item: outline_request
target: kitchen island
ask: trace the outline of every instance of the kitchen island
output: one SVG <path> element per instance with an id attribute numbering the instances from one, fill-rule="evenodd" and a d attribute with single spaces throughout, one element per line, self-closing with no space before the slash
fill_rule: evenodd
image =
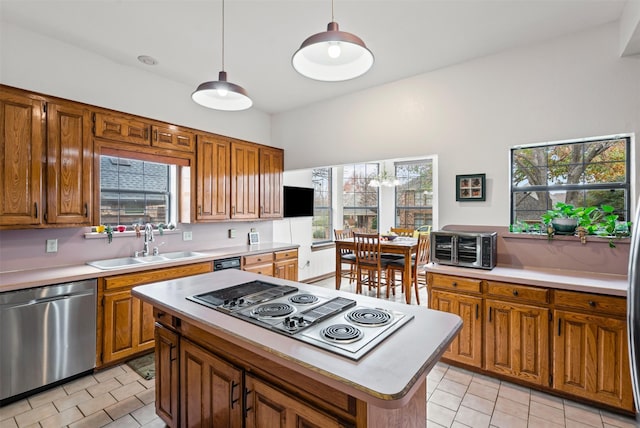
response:
<path id="1" fill-rule="evenodd" d="M 156 411 L 169 426 L 243 426 L 280 426 L 424 427 L 426 423 L 426 376 L 462 326 L 461 319 L 457 316 L 420 307 L 397 303 L 234 270 L 217 272 L 141 286 L 134 288 L 133 295 L 153 306 L 156 323 Z M 410 320 L 356 361 L 192 301 L 187 297 L 256 280 L 293 287 L 330 298 L 339 297 L 357 300 L 357 304 L 403 313 Z"/>

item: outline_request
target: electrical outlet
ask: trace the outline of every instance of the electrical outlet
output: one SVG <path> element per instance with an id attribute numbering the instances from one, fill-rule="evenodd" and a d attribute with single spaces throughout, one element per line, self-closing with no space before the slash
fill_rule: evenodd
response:
<path id="1" fill-rule="evenodd" d="M 56 239 L 50 239 L 46 240 L 46 252 L 49 253 L 56 253 L 58 250 L 58 240 Z"/>
<path id="2" fill-rule="evenodd" d="M 232 228 L 228 230 L 228 234 L 229 238 L 235 238 L 236 236 L 236 230 Z"/>
<path id="3" fill-rule="evenodd" d="M 305 268 L 306 267 L 310 266 L 310 262 L 308 259 L 305 264 Z"/>
<path id="4" fill-rule="evenodd" d="M 183 234 L 183 241 L 188 241 L 192 240 L 192 231 L 184 231 Z"/>

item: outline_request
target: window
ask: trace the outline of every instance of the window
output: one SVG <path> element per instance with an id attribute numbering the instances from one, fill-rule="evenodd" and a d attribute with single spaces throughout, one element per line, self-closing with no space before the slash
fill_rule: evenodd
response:
<path id="1" fill-rule="evenodd" d="M 357 228 L 369 231 L 378 231 L 378 205 L 379 197 L 378 188 L 369 186 L 369 177 L 379 175 L 379 165 L 375 163 L 363 164 L 345 165 L 343 169 L 343 228 Z"/>
<path id="2" fill-rule="evenodd" d="M 433 213 L 433 188 L 432 159 L 418 160 L 420 161 L 400 162 L 395 164 L 395 177 L 401 182 L 395 189 L 395 226 L 401 228 L 417 229 L 422 226 L 432 225 Z"/>
<path id="3" fill-rule="evenodd" d="M 570 204 L 576 206 L 598 206 L 605 204 L 613 206 L 620 219 L 628 222 L 630 214 L 630 163 L 629 159 L 630 137 L 612 138 L 513 148 L 511 152 L 512 183 L 511 192 L 511 223 L 522 221 L 539 221 L 542 214 L 559 202 Z"/>
<path id="4" fill-rule="evenodd" d="M 175 218 L 174 210 L 175 200 L 172 196 L 176 194 L 176 166 L 146 161 L 102 155 L 100 161 L 100 223 L 107 225 L 125 225 L 150 223 L 157 224 L 161 223 L 168 224 Z"/>
<path id="5" fill-rule="evenodd" d="M 332 206 L 331 204 L 332 200 L 331 187 L 332 179 L 331 168 L 318 168 L 312 170 L 312 179 L 314 187 L 314 214 L 312 224 L 313 237 L 312 242 L 317 243 L 324 242 L 332 240 Z"/>

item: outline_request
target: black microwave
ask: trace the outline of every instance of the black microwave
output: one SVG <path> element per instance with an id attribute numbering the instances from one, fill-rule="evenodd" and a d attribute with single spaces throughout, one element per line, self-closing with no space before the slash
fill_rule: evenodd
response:
<path id="1" fill-rule="evenodd" d="M 435 263 L 455 266 L 477 268 L 490 270 L 494 268 L 496 264 L 497 254 L 497 232 L 476 232 L 444 231 L 431 231 L 430 260 Z"/>

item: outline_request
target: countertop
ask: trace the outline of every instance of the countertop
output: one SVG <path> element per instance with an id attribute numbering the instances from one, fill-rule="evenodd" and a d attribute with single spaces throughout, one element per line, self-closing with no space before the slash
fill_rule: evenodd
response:
<path id="1" fill-rule="evenodd" d="M 274 243 L 263 243 L 254 245 L 245 245 L 207 250 L 194 250 L 204 255 L 197 257 L 142 265 L 138 264 L 130 267 L 105 270 L 100 269 L 84 264 L 61 266 L 56 266 L 22 270 L 0 272 L 0 292 L 10 291 L 28 288 L 76 281 L 95 278 L 156 269 L 210 261 L 222 258 L 255 254 L 299 248 L 298 244 Z"/>
<path id="2" fill-rule="evenodd" d="M 458 267 L 431 263 L 427 267 L 428 272 L 462 276 L 479 279 L 509 282 L 516 282 L 520 284 L 575 291 L 626 297 L 628 286 L 627 275 L 604 274 L 588 272 L 552 269 L 530 268 L 514 268 L 497 266 L 491 270 Z"/>
<path id="3" fill-rule="evenodd" d="M 302 290 L 333 297 L 340 296 L 358 300 L 358 304 L 399 311 L 415 317 L 359 360 L 354 361 L 217 311 L 186 299 L 189 296 L 258 279 L 267 281 L 264 276 L 237 270 L 227 270 L 218 272 L 139 286 L 133 289 L 133 295 L 168 313 L 187 321 L 215 336 L 228 340 L 246 350 L 277 362 L 303 374 L 381 408 L 399 408 L 404 406 L 414 393 L 413 387 L 418 387 L 462 326 L 462 320 L 456 315 L 428 309 L 422 306 L 404 304 L 269 277 L 267 282 L 295 286 Z"/>

